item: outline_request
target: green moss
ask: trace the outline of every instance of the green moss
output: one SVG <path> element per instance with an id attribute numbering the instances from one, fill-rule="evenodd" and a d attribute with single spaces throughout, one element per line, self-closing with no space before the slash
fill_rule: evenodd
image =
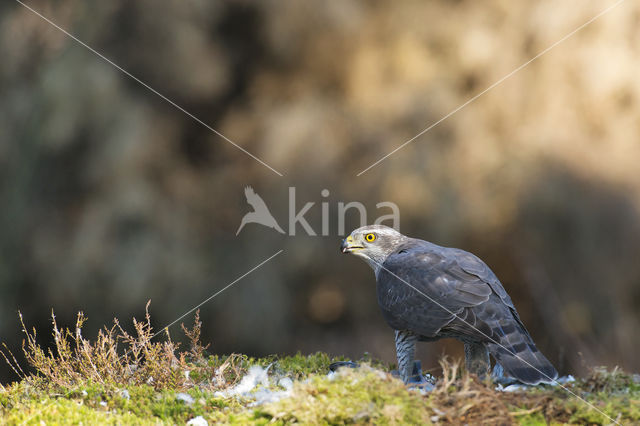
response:
<path id="1" fill-rule="evenodd" d="M 264 416 L 274 420 L 299 422 L 313 424 L 337 424 L 359 422 L 373 422 L 377 424 L 402 423 L 429 423 L 429 417 L 425 407 L 425 400 L 419 393 L 408 391 L 400 381 L 383 372 L 365 366 L 358 369 L 342 369 L 331 379 L 324 375 L 314 375 L 309 382 L 298 382 L 295 386 L 292 396 L 261 408 L 260 411 Z"/>
<path id="2" fill-rule="evenodd" d="M 284 356 L 282 357 L 272 356 L 255 360 L 257 364 L 266 367 L 270 365 L 274 372 L 290 377 L 293 379 L 299 379 L 307 377 L 312 374 L 326 374 L 329 370 L 329 365 L 333 362 L 344 359 L 342 358 L 332 358 L 324 353 L 317 353 L 309 355 L 303 355 L 299 352 L 292 356 Z"/>
<path id="3" fill-rule="evenodd" d="M 287 424 L 295 422 L 306 424 L 427 424 L 433 419 L 439 422 L 476 424 L 510 422 L 525 425 L 573 423 L 609 424 L 608 418 L 558 387 L 542 387 L 514 393 L 496 392 L 491 384 L 480 383 L 460 374 L 457 364 L 442 363 L 443 375 L 434 391 L 426 396 L 409 389 L 388 373 L 391 367 L 364 357 L 358 360 L 362 367 L 355 369 L 344 368 L 331 377 L 327 376 L 331 362 L 346 360 L 322 353 L 254 358 L 244 355 L 208 356 L 198 342 L 200 324 L 197 317 L 193 330 L 185 330 L 192 344 L 189 352 L 178 352 L 177 345 L 168 342 L 151 344 L 150 318 L 144 323 L 136 323 L 139 337 L 128 342 L 136 348 L 143 348 L 144 356 L 128 359 L 116 356 L 116 338 L 111 330 L 104 331 L 98 342 L 76 341 L 76 334 L 56 329 L 59 345 L 57 355 L 43 351 L 32 335 L 27 334 L 29 345 L 25 355 L 39 373 L 25 377 L 20 382 L 0 388 L 0 419 L 5 423 L 173 424 L 185 423 L 191 418 L 202 416 L 211 424 Z M 640 380 L 617 369 L 596 368 L 588 378 L 566 385 L 572 392 L 586 399 L 607 415 L 623 424 L 640 423 Z M 269 369 L 270 382 L 266 390 L 282 392 L 278 382 L 283 376 L 295 380 L 292 393 L 276 402 L 255 407 L 251 397 L 223 397 L 221 393 L 237 384 L 255 364 Z M 178 393 L 186 393 L 191 398 L 180 398 Z M 133 359 L 135 369 L 129 368 Z"/>
<path id="4" fill-rule="evenodd" d="M 619 394 L 614 394 L 601 392 L 587 397 L 588 401 L 608 416 L 614 419 L 623 419 L 629 421 L 640 422 L 640 392 L 634 391 L 625 395 Z M 580 401 L 573 398 L 567 400 L 565 405 L 567 409 L 572 411 L 570 418 L 570 422 L 603 425 L 611 423 L 609 419 L 603 414 Z"/>
<path id="5" fill-rule="evenodd" d="M 60 398 L 47 398 L 40 400 L 34 400 L 18 404 L 9 412 L 4 414 L 3 419 L 8 423 L 31 424 L 43 422 L 47 424 L 70 423 L 75 423 L 96 424 L 100 423 L 131 424 L 150 423 L 152 419 L 140 417 L 132 413 L 122 412 L 113 412 L 103 408 L 99 410 L 84 404 L 80 401 Z"/>
<path id="6" fill-rule="evenodd" d="M 187 389 L 159 389 L 150 385 L 133 385 L 122 387 L 116 384 L 90 383 L 69 388 L 62 388 L 35 377 L 13 384 L 0 393 L 0 415 L 7 423 L 109 423 L 130 424 L 183 423 L 196 416 L 202 416 L 211 423 L 232 424 L 284 424 L 294 422 L 318 424 L 368 423 L 385 424 L 428 423 L 434 413 L 451 408 L 459 397 L 462 406 L 471 406 L 476 398 L 479 407 L 486 407 L 482 398 L 504 400 L 513 422 L 524 425 L 542 425 L 548 422 L 556 423 L 609 424 L 607 417 L 558 388 L 541 388 L 515 394 L 495 392 L 490 388 L 465 388 L 464 382 L 456 381 L 441 387 L 438 393 L 425 397 L 414 391 L 407 390 L 402 383 L 385 372 L 366 365 L 358 369 L 342 369 L 330 379 L 326 374 L 330 363 L 337 360 L 320 353 L 307 356 L 269 357 L 258 359 L 235 356 L 236 363 L 228 363 L 229 357 L 212 357 L 199 360 L 213 371 L 223 365 L 234 365 L 236 375 L 240 376 L 252 365 L 271 366 L 271 375 L 297 378 L 291 397 L 259 407 L 250 407 L 250 399 L 219 397 L 211 385 L 193 386 Z M 571 385 L 571 390 L 585 398 L 609 416 L 623 423 L 640 422 L 640 390 L 631 377 L 618 371 L 599 370 L 589 378 Z M 178 392 L 185 392 L 194 400 L 191 404 L 177 398 Z"/>
<path id="7" fill-rule="evenodd" d="M 272 357 L 257 359 L 241 356 L 235 364 L 237 372 L 244 372 L 251 365 L 271 366 L 272 375 L 310 380 L 305 383 L 297 381 L 292 398 L 286 398 L 277 403 L 254 409 L 248 406 L 249 400 L 219 397 L 212 386 L 194 387 L 182 390 L 194 400 L 190 404 L 177 398 L 178 389 L 159 389 L 150 385 L 132 385 L 124 387 L 117 384 L 88 383 L 68 388 L 62 388 L 37 378 L 26 379 L 9 387 L 0 396 L 0 415 L 11 422 L 28 423 L 47 422 L 132 423 L 183 423 L 196 416 L 202 416 L 210 422 L 232 424 L 277 424 L 297 418 L 303 421 L 320 422 L 324 420 L 334 423 L 357 421 L 398 422 L 425 421 L 427 413 L 419 408 L 424 401 L 420 395 L 407 391 L 401 383 L 387 374 L 369 367 L 356 370 L 344 369 L 331 381 L 326 375 L 330 363 L 337 360 L 320 353 L 307 356 L 299 354 L 280 358 Z M 229 357 L 211 357 L 205 361 L 213 370 L 224 364 Z M 280 419 L 278 404 L 290 407 L 286 416 Z M 301 400 L 306 404 L 294 409 Z"/>
<path id="8" fill-rule="evenodd" d="M 542 425 L 546 426 L 548 424 L 544 417 L 541 413 L 532 413 L 534 414 L 529 414 L 522 416 L 515 416 L 515 419 L 519 425 L 526 426 L 542 426 Z"/>

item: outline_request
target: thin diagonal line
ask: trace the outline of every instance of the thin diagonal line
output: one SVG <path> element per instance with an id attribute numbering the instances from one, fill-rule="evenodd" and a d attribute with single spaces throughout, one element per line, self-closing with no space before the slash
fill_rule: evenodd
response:
<path id="1" fill-rule="evenodd" d="M 504 76 L 481 92 L 476 95 L 447 114 L 446 115 L 423 130 L 415 136 L 405 142 L 357 174 L 357 176 L 360 176 L 415 140 L 442 122 L 458 112 L 518 72 L 572 36 L 579 31 L 610 11 L 626 0 L 618 0 L 617 2 L 603 10 L 595 16 L 584 23 L 539 53 L 535 56 Z"/>
<path id="2" fill-rule="evenodd" d="M 149 339 L 150 341 L 162 333 L 167 332 L 169 328 L 199 308 L 241 280 L 245 277 L 253 272 L 280 254 L 285 250 L 282 249 L 277 252 L 254 267 L 234 280 L 223 288 L 210 296 L 183 314 L 173 321 L 163 327 L 157 332 L 152 335 Z M 131 348 L 118 358 L 120 359 L 124 358 L 134 350 Z"/>
<path id="3" fill-rule="evenodd" d="M 278 175 L 282 177 L 284 175 L 253 154 L 230 139 L 185 109 L 158 91 L 123 68 L 99 52 L 40 13 L 24 3 L 20 0 L 15 0 L 21 5 L 75 41 L 120 71 L 179 110 L 229 143 Z"/>
<path id="4" fill-rule="evenodd" d="M 229 288 L 274 258 L 280 254 L 285 250 L 282 249 L 277 252 L 234 280 L 223 288 L 218 291 L 207 298 L 195 306 L 187 311 L 176 319 L 163 327 L 150 338 L 151 339 L 166 331 L 170 327 L 174 325 L 181 320 Z"/>
<path id="5" fill-rule="evenodd" d="M 547 378 L 551 382 L 557 385 L 564 390 L 594 409 L 614 423 L 620 424 L 597 407 L 564 386 L 555 379 L 552 378 L 509 349 L 492 338 L 464 319 L 463 319 L 455 313 L 405 280 L 379 263 L 372 259 L 371 260 L 381 268 L 383 269 L 424 297 L 467 325 L 487 338 L 492 342 L 497 345 Z"/>

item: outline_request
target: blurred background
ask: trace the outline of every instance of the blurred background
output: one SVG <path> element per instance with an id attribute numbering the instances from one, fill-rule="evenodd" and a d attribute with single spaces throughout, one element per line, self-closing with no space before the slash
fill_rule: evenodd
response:
<path id="1" fill-rule="evenodd" d="M 0 12 L 0 339 L 19 356 L 22 337 L 17 310 L 45 344 L 50 338 L 50 313 L 53 308 L 60 324 L 71 326 L 80 309 L 90 318 L 83 336 L 93 336 L 116 316 L 125 324 L 142 315 L 149 298 L 154 325 L 160 328 L 276 252 L 283 253 L 202 307 L 203 339 L 214 353 L 244 352 L 253 355 L 319 351 L 354 357 L 369 355 L 394 362 L 393 338 L 377 307 L 373 273 L 362 260 L 338 253 L 337 202 L 362 201 L 372 219 L 390 211 L 375 208 L 377 202 L 390 201 L 400 206 L 402 233 L 474 252 L 490 265 L 506 287 L 536 342 L 562 373 L 581 374 L 593 364 L 640 370 L 640 139 L 640 3 L 626 1 L 403 149 L 360 176 L 361 171 L 615 2 L 607 0 L 577 2 L 533 1 L 393 1 L 357 2 L 122 0 L 30 0 L 28 4 L 279 171 L 281 178 L 15 2 L 2 2 Z M 241 217 L 250 210 L 242 189 L 253 185 L 282 227 L 288 229 L 288 187 L 296 187 L 296 212 L 307 202 L 315 203 L 305 217 L 318 234 L 321 230 L 321 202 L 328 203 L 330 235 L 311 237 L 299 225 L 293 237 L 250 223 L 236 236 Z M 443 353 L 462 357 L 462 346 L 453 340 L 419 346 L 424 369 L 434 368 Z M 347 232 L 360 225 L 356 211 L 347 214 Z M 5 381 L 17 378 L 2 364 L 0 378 Z"/>

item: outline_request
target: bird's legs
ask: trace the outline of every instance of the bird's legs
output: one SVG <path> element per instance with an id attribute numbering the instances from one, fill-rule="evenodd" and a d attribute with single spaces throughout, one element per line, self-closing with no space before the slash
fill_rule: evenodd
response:
<path id="1" fill-rule="evenodd" d="M 408 383 L 413 373 L 415 347 L 417 339 L 416 335 L 409 331 L 403 330 L 402 331 L 396 330 L 395 333 L 395 337 L 396 351 L 398 363 L 398 370 L 404 383 Z"/>
<path id="2" fill-rule="evenodd" d="M 484 379 L 489 371 L 490 366 L 489 353 L 485 344 L 481 343 L 477 343 L 465 342 L 464 345 L 465 359 L 465 363 L 467 371 L 477 375 L 480 379 Z"/>

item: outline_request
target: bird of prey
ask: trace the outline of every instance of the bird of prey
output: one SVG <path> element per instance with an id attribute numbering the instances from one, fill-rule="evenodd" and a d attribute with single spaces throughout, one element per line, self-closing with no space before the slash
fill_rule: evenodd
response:
<path id="1" fill-rule="evenodd" d="M 256 194 L 251 186 L 247 186 L 245 189 L 245 196 L 248 203 L 253 207 L 254 211 L 248 213 L 242 218 L 241 223 L 236 233 L 236 236 L 247 223 L 257 223 L 274 229 L 283 234 L 285 233 L 276 221 L 270 212 L 263 199 L 257 194 Z"/>
<path id="2" fill-rule="evenodd" d="M 488 373 L 490 366 L 489 353 L 507 374 L 525 384 L 549 383 L 557 378 L 557 371 L 536 346 L 521 320 L 511 299 L 496 276 L 484 262 L 474 255 L 461 249 L 442 247 L 426 241 L 405 236 L 393 229 L 382 225 L 372 225 L 356 229 L 342 242 L 341 251 L 362 257 L 373 269 L 376 277 L 378 302 L 387 323 L 394 329 L 399 372 L 405 383 L 409 382 L 413 367 L 416 341 L 432 341 L 448 337 L 457 338 L 463 342 L 467 370 L 483 378 Z"/>

